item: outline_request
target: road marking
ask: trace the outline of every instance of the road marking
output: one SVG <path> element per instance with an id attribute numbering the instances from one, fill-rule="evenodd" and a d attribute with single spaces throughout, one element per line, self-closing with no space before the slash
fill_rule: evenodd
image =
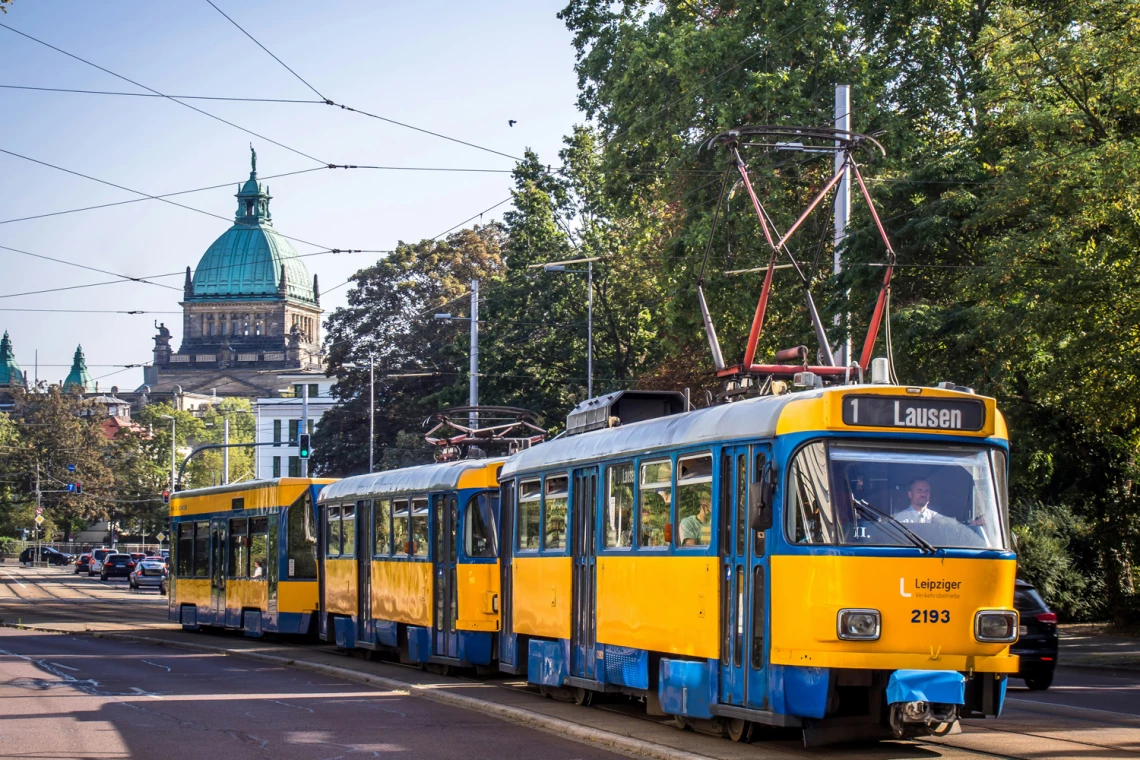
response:
<path id="1" fill-rule="evenodd" d="M 171 667 L 163 665 L 154 663 L 146 660 L 143 660 L 142 662 L 149 665 L 156 667 L 165 669 L 167 672 L 171 672 Z"/>
<path id="2" fill-rule="evenodd" d="M 290 704 L 282 701 L 276 700 L 271 700 L 277 704 L 289 707 L 306 711 L 310 713 L 314 713 L 314 710 L 309 708 L 297 705 Z"/>
<path id="3" fill-rule="evenodd" d="M 9 579 L 13 581 L 22 587 L 26 587 L 26 585 L 18 579 L 13 576 L 9 572 L 5 571 L 5 575 L 7 575 Z"/>
<path id="4" fill-rule="evenodd" d="M 138 694 L 143 696 L 147 696 L 154 699 L 160 700 L 163 698 L 156 694 L 149 692 L 138 687 L 130 687 L 132 691 Z"/>
<path id="5" fill-rule="evenodd" d="M 76 672 L 80 669 L 58 663 L 49 663 L 55 667 Z"/>

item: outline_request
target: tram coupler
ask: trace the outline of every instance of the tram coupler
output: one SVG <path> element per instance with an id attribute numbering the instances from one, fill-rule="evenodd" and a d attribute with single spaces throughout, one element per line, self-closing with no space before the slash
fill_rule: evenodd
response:
<path id="1" fill-rule="evenodd" d="M 922 701 L 898 702 L 890 706 L 889 720 L 892 733 L 897 738 L 911 737 L 917 735 L 931 735 L 940 736 L 959 732 L 958 713 L 958 704 L 932 703 Z"/>

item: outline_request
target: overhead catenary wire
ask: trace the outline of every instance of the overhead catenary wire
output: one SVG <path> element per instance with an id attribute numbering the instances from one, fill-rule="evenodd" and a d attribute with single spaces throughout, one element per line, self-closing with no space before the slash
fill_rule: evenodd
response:
<path id="1" fill-rule="evenodd" d="M 325 105 L 325 100 L 306 100 L 275 98 L 265 98 L 230 96 L 176 95 L 165 96 L 160 94 L 117 91 L 94 90 L 75 88 L 63 88 L 22 85 L 0 84 L 0 89 L 94 95 L 151 98 L 171 98 L 183 100 L 201 100 L 239 102 L 295 104 L 308 104 Z"/>
<path id="2" fill-rule="evenodd" d="M 61 309 L 39 308 L 18 308 L 0 307 L 0 312 L 43 313 L 68 313 L 101 314 L 140 315 L 150 315 L 159 314 L 166 315 L 181 314 L 184 312 L 178 311 L 134 310 L 111 310 L 89 309 Z"/>
<path id="3" fill-rule="evenodd" d="M 4 28 L 14 33 L 103 72 L 160 96 L 180 105 L 248 134 L 271 143 L 286 150 L 321 164 L 329 163 L 307 153 L 265 136 L 182 101 L 90 61 L 17 29 L 7 24 L 0 22 L 0 28 Z"/>
<path id="4" fill-rule="evenodd" d="M 152 282 L 144 278 L 135 277 L 67 260 L 35 253 L 7 246 L 0 245 L 0 249 L 17 253 L 40 259 L 63 264 L 77 268 L 117 277 L 126 280 L 174 290 L 180 290 L 179 288 L 161 283 Z"/>

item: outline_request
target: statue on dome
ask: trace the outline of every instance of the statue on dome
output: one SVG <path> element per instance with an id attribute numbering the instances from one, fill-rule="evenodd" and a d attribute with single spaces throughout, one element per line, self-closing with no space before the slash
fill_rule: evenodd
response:
<path id="1" fill-rule="evenodd" d="M 251 156 L 251 171 L 255 174 L 257 169 L 256 164 L 257 158 L 255 149 L 250 142 Z"/>
<path id="2" fill-rule="evenodd" d="M 171 340 L 171 332 L 165 325 L 165 323 L 159 323 L 155 320 L 154 325 L 158 333 L 154 338 L 156 348 L 168 348 Z"/>

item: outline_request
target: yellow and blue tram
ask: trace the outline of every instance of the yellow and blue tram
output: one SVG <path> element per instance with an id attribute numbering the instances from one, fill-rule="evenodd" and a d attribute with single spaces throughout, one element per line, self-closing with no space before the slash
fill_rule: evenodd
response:
<path id="1" fill-rule="evenodd" d="M 497 646 L 500 666 L 546 689 L 566 690 L 582 703 L 598 692 L 618 691 L 644 698 L 652 713 L 674 715 L 679 724 L 715 725 L 736 739 L 746 739 L 756 725 L 801 726 L 809 744 L 848 739 L 955 731 L 958 718 L 998 714 L 1018 659 L 1008 649 L 1019 633 L 1006 494 L 1008 434 L 994 401 L 966 389 L 849 385 L 750 399 L 626 424 L 619 394 L 588 401 L 569 417 L 567 435 L 509 457 L 500 473 L 503 509 L 503 625 Z"/>
<path id="2" fill-rule="evenodd" d="M 494 638 L 501 625 L 498 550 L 499 494 L 497 477 L 502 458 L 445 462 L 347 478 L 325 488 L 319 496 L 321 524 L 320 637 L 346 649 L 394 650 L 407 662 L 486 667 L 493 663 Z"/>
<path id="3" fill-rule="evenodd" d="M 265 633 L 308 634 L 315 625 L 318 600 L 316 498 L 322 487 L 335 481 L 329 479 L 282 478 L 183 491 L 172 494 L 169 509 L 173 548 L 168 618 L 188 629 L 207 627 L 238 629 L 253 637 Z"/>

